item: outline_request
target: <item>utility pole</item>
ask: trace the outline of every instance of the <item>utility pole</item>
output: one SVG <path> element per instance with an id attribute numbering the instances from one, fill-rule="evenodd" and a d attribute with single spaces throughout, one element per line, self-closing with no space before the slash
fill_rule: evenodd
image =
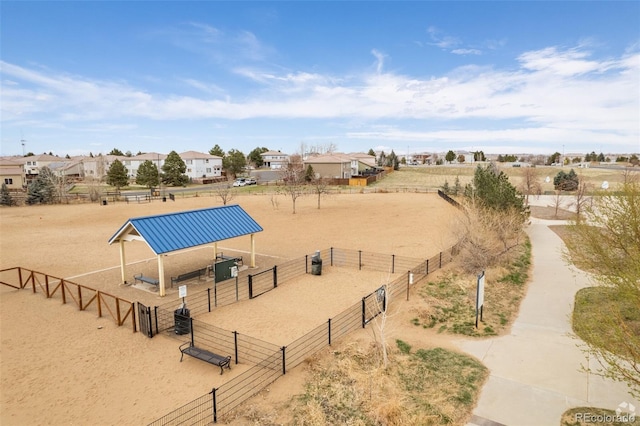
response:
<path id="1" fill-rule="evenodd" d="M 25 150 L 26 140 L 24 138 L 22 131 L 21 132 L 21 139 L 20 141 L 22 146 L 22 150 L 23 158 L 26 154 Z"/>

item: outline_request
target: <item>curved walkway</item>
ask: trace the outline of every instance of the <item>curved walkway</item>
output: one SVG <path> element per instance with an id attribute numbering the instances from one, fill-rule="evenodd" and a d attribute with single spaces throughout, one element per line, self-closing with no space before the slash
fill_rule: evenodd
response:
<path id="1" fill-rule="evenodd" d="M 586 365 L 587 359 L 578 346 L 581 341 L 571 336 L 571 317 L 575 293 L 582 288 L 590 285 L 587 274 L 566 265 L 560 254 L 564 242 L 547 226 L 563 222 L 533 219 L 528 231 L 532 243 L 533 261 L 532 273 L 527 294 L 522 302 L 519 313 L 508 335 L 484 340 L 460 340 L 456 342 L 458 347 L 481 360 L 490 369 L 490 375 L 481 392 L 480 398 L 469 425 L 486 426 L 494 425 L 523 426 L 559 425 L 562 413 L 569 408 L 580 406 L 591 406 L 615 410 L 621 402 L 626 401 L 640 408 L 640 403 L 633 400 L 626 390 L 626 385 L 601 378 L 581 371 L 581 365 Z M 591 367 L 595 369 L 599 364 L 592 360 Z"/>

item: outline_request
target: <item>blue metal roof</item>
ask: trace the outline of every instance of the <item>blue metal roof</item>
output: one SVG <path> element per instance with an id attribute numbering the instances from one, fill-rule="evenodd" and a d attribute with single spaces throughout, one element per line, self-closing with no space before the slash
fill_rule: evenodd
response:
<path id="1" fill-rule="evenodd" d="M 230 205 L 173 213 L 134 218 L 129 219 L 109 240 L 109 244 L 122 240 L 133 240 L 143 238 L 156 255 L 237 237 L 262 231 L 264 229 L 238 205 Z"/>

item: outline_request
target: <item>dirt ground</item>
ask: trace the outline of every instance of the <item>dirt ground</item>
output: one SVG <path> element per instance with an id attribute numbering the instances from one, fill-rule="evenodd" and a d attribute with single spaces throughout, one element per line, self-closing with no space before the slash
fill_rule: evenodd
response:
<path id="1" fill-rule="evenodd" d="M 5 425 L 43 424 L 58 425 L 99 425 L 146 424 L 193 400 L 251 367 L 237 364 L 222 376 L 209 364 L 193 359 L 179 363 L 178 340 L 161 335 L 149 339 L 127 327 L 117 327 L 109 317 L 97 318 L 95 313 L 78 311 L 73 304 L 62 305 L 60 298 L 46 299 L 43 294 L 0 286 L 0 424 Z M 257 266 L 261 267 L 310 254 L 316 250 L 334 247 L 418 258 L 430 258 L 453 244 L 453 235 L 447 231 L 455 222 L 457 211 L 434 194 L 346 194 L 326 197 L 318 211 L 314 197 L 298 199 L 296 215 L 291 213 L 291 201 L 283 196 L 244 196 L 235 198 L 231 203 L 241 205 L 265 230 L 256 236 Z M 121 285 L 119 247 L 107 245 L 109 238 L 130 218 L 221 205 L 220 199 L 211 197 L 196 197 L 161 203 L 134 204 L 118 203 L 0 208 L 0 270 L 19 266 L 69 280 L 133 301 L 139 301 L 152 306 L 179 300 L 176 289 L 168 291 L 166 297 L 144 290 L 143 286 Z M 360 299 L 371 285 L 377 287 L 385 278 L 379 273 L 357 274 L 337 268 L 322 274 L 320 282 L 284 285 L 264 296 L 229 307 L 217 321 L 221 326 L 284 345 L 304 332 L 308 324 L 314 327 Z M 165 275 L 173 276 L 207 262 L 212 252 L 211 245 L 170 255 L 165 262 Z M 157 275 L 156 258 L 142 241 L 127 244 L 127 276 L 142 272 Z M 397 319 L 397 333 L 418 346 L 430 346 L 444 337 L 429 338 L 410 324 L 411 306 L 407 304 Z M 270 387 L 270 398 L 281 399 L 296 392 L 303 379 L 303 371 L 299 367 Z M 218 250 L 249 256 L 250 238 L 246 236 L 218 243 Z M 272 317 L 270 322 L 259 321 L 269 310 Z M 367 338 L 365 331 L 345 339 Z M 202 283 L 193 285 L 191 292 L 207 285 Z M 314 312 L 303 318 L 301 312 Z"/>

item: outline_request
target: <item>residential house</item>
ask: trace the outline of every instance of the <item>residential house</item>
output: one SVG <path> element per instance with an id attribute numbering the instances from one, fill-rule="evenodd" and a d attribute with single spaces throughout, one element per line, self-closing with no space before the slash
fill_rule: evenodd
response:
<path id="1" fill-rule="evenodd" d="M 222 157 L 194 151 L 188 151 L 178 154 L 184 162 L 187 168 L 185 173 L 191 180 L 195 180 L 211 178 L 218 178 L 222 176 Z"/>
<path id="2" fill-rule="evenodd" d="M 411 155 L 411 163 L 420 164 L 431 164 L 432 158 L 431 160 L 432 155 L 428 153 L 416 153 Z"/>
<path id="3" fill-rule="evenodd" d="M 347 179 L 353 176 L 353 170 L 352 159 L 349 155 L 338 153 L 332 153 L 332 154 L 308 156 L 303 162 L 305 169 L 310 164 L 317 178 L 324 178 Z M 356 170 L 357 170 L 358 159 L 354 159 Z"/>
<path id="4" fill-rule="evenodd" d="M 81 162 L 82 160 L 85 176 L 85 178 L 100 180 L 104 178 L 115 160 L 118 160 L 122 162 L 128 157 L 112 155 L 105 155 L 99 154 L 92 157 L 82 157 Z"/>
<path id="5" fill-rule="evenodd" d="M 40 155 L 36 155 L 24 157 L 19 157 L 24 166 L 25 179 L 27 184 L 39 174 L 39 170 L 43 167 L 48 167 L 51 163 L 58 162 L 62 161 L 60 157 L 55 156 L 46 154 L 42 154 Z"/>
<path id="6" fill-rule="evenodd" d="M 80 180 L 84 179 L 84 164 L 81 159 L 76 158 L 74 159 L 67 159 L 62 161 L 50 163 L 49 167 L 55 175 L 67 179 Z"/>
<path id="7" fill-rule="evenodd" d="M 375 173 L 375 171 L 381 169 L 377 166 L 376 157 L 365 153 L 351 153 L 347 155 L 350 157 L 352 166 L 351 167 L 351 172 L 352 176 L 370 174 Z"/>
<path id="8" fill-rule="evenodd" d="M 127 170 L 128 177 L 134 181 L 137 176 L 137 172 L 140 166 L 146 161 L 150 161 L 155 164 L 158 169 L 160 173 L 165 160 L 167 156 L 166 155 L 152 152 L 129 157 L 124 157 L 118 158 L 124 165 Z"/>
<path id="9" fill-rule="evenodd" d="M 263 167 L 269 168 L 273 170 L 281 169 L 286 166 L 289 162 L 289 155 L 283 153 L 279 151 L 268 151 L 261 154 L 263 161 Z"/>
<path id="10" fill-rule="evenodd" d="M 0 158 L 0 181 L 5 184 L 10 191 L 17 191 L 22 190 L 26 187 L 26 183 L 24 169 L 24 165 L 22 161 L 22 157 L 8 157 L 6 158 Z"/>

